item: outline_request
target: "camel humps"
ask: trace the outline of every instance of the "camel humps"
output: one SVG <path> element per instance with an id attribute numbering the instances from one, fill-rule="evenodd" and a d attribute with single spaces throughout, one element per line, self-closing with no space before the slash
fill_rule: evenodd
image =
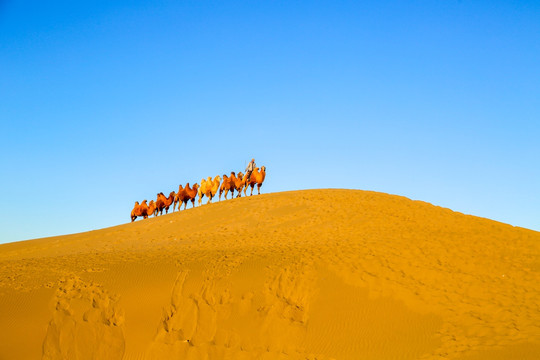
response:
<path id="1" fill-rule="evenodd" d="M 254 169 L 249 180 L 246 175 L 241 172 L 231 172 L 229 176 L 223 174 L 223 182 L 221 176 L 209 177 L 201 180 L 200 186 L 196 183 L 192 186 L 187 182 L 185 186 L 179 185 L 178 192 L 171 191 L 167 198 L 163 192 L 158 193 L 155 203 L 152 199 L 148 205 L 145 199 L 142 203 L 136 202 L 131 212 L 131 219 L 132 223 L 137 217 L 147 218 L 151 215 L 157 216 L 162 214 L 164 209 L 167 215 L 170 205 L 173 205 L 173 213 L 176 209 L 177 204 L 180 212 L 182 203 L 184 204 L 184 210 L 186 210 L 188 201 L 191 201 L 193 207 L 195 207 L 195 198 L 199 197 L 198 202 L 200 207 L 203 197 L 208 197 L 207 204 L 211 203 L 216 194 L 219 192 L 219 201 L 223 193 L 226 200 L 229 192 L 231 193 L 231 199 L 234 198 L 234 192 L 237 191 L 237 198 L 241 196 L 242 189 L 246 197 L 247 187 L 251 187 L 251 191 L 250 196 L 252 196 L 255 183 L 257 186 L 258 194 L 260 194 L 260 188 L 265 180 L 266 172 L 266 166 Z"/>
<path id="2" fill-rule="evenodd" d="M 176 195 L 174 191 L 172 191 L 169 195 L 169 197 L 165 197 L 165 196 L 162 192 L 157 195 L 155 214 L 156 216 L 159 215 L 157 214 L 162 215 L 162 211 L 165 209 L 167 215 L 170 206 L 174 201 L 175 195 Z"/>
<path id="3" fill-rule="evenodd" d="M 145 219 L 147 218 L 154 213 L 154 211 L 156 208 L 155 201 L 151 200 L 149 205 L 147 205 L 147 200 L 143 200 L 141 204 L 140 203 L 136 201 L 133 209 L 131 213 L 131 219 L 132 223 L 137 217 L 142 217 Z"/>
<path id="4" fill-rule="evenodd" d="M 252 173 L 249 180 L 245 179 L 244 195 L 246 195 L 246 191 L 248 186 L 252 187 L 251 188 L 251 192 L 250 196 L 252 196 L 253 192 L 254 185 L 256 184 L 257 186 L 258 193 L 260 196 L 260 187 L 261 187 L 266 175 L 266 168 L 267 167 L 263 166 L 259 169 L 257 166 Z"/>

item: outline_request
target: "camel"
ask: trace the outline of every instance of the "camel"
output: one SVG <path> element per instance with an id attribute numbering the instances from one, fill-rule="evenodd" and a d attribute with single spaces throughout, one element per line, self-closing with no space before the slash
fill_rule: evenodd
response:
<path id="1" fill-rule="evenodd" d="M 220 186 L 219 191 L 219 197 L 218 199 L 220 202 L 222 193 L 224 192 L 224 198 L 227 199 L 227 195 L 230 190 L 231 192 L 231 198 L 233 198 L 234 189 L 234 185 L 233 180 L 234 172 L 231 172 L 231 177 L 227 177 L 227 175 L 223 174 L 223 181 Z"/>
<path id="2" fill-rule="evenodd" d="M 187 202 L 191 200 L 192 204 L 193 208 L 195 205 L 195 198 L 197 197 L 199 185 L 196 182 L 191 189 L 188 182 L 184 189 L 184 194 L 185 194 L 183 202 L 184 202 L 184 211 L 187 207 Z"/>
<path id="3" fill-rule="evenodd" d="M 165 201 L 163 200 L 165 197 L 163 193 L 161 192 L 157 194 L 156 205 L 156 207 L 154 211 L 154 215 L 157 216 L 159 215 L 159 211 L 160 207 L 162 210 L 164 207 L 164 203 Z"/>
<path id="4" fill-rule="evenodd" d="M 206 180 L 204 179 L 201 180 L 201 185 L 198 190 L 199 200 L 198 198 L 199 205 L 201 205 L 203 196 L 208 196 L 208 200 L 207 204 L 211 203 L 212 199 L 218 191 L 221 180 L 221 178 L 218 174 L 213 180 L 210 176 Z"/>
<path id="5" fill-rule="evenodd" d="M 241 191 L 245 184 L 244 178 L 244 174 L 240 171 L 237 177 L 233 171 L 231 174 L 231 179 L 233 184 L 234 190 L 232 190 L 233 194 L 235 189 L 238 192 L 237 197 L 241 197 Z"/>
<path id="6" fill-rule="evenodd" d="M 246 176 L 244 176 L 245 187 L 244 190 L 244 195 L 246 195 L 246 191 L 249 185 L 251 188 L 251 192 L 250 196 L 252 196 L 254 185 L 257 184 L 258 192 L 259 196 L 260 194 L 260 188 L 265 178 L 266 173 L 266 169 L 265 166 L 261 166 L 260 170 L 260 172 L 258 167 L 256 167 L 252 173 L 248 184 Z"/>
<path id="7" fill-rule="evenodd" d="M 170 205 L 172 205 L 176 196 L 176 193 L 173 191 L 171 191 L 168 198 L 167 199 L 167 203 L 165 207 L 166 213 L 167 214 L 170 207 Z"/>
<path id="8" fill-rule="evenodd" d="M 199 197 L 198 202 L 199 206 L 200 206 L 202 202 L 202 198 L 206 195 L 207 180 L 203 179 L 201 179 L 201 184 L 199 188 L 198 189 L 198 195 Z M 208 177 L 208 181 L 212 181 L 210 179 L 212 178 Z"/>
<path id="9" fill-rule="evenodd" d="M 194 197 L 196 197 L 197 193 L 196 188 L 197 184 L 194 185 L 195 190 L 193 200 L 190 195 L 194 192 L 193 191 L 190 187 L 189 183 L 188 182 L 184 188 L 183 189 L 181 184 L 178 191 L 176 198 L 175 196 L 175 201 L 177 200 L 179 204 L 178 205 L 178 209 L 180 212 L 182 203 L 186 204 L 185 205 L 184 210 L 185 210 L 187 206 L 187 202 L 191 199 L 194 206 Z"/>
<path id="10" fill-rule="evenodd" d="M 178 209 L 179 211 L 182 204 L 182 200 L 181 198 L 184 191 L 184 189 L 180 183 L 179 188 L 179 189 L 174 198 L 173 211 L 174 213 L 177 204 L 178 202 Z"/>
<path id="11" fill-rule="evenodd" d="M 156 216 L 158 215 L 157 214 L 162 215 L 163 208 L 164 210 L 165 208 L 167 214 L 170 206 L 174 201 L 175 195 L 176 195 L 174 191 L 172 191 L 167 199 L 165 196 L 162 192 L 157 195 L 156 205 Z"/>
<path id="12" fill-rule="evenodd" d="M 219 189 L 221 181 L 221 177 L 218 175 L 212 180 L 210 180 L 210 176 L 208 179 L 206 185 L 206 191 L 205 195 L 209 198 L 207 204 L 212 202 L 213 197 L 215 196 Z"/>
<path id="13" fill-rule="evenodd" d="M 156 206 L 153 200 L 151 200 L 149 205 L 146 204 L 147 200 L 143 200 L 141 204 L 140 204 L 136 201 L 133 209 L 131 213 L 131 221 L 133 222 L 137 217 L 141 217 L 141 216 L 145 219 L 149 217 L 154 211 Z"/>
<path id="14" fill-rule="evenodd" d="M 147 209 L 143 209 L 142 214 L 143 212 L 143 219 L 144 218 L 146 218 L 152 215 L 153 214 L 156 207 L 154 200 L 150 200 L 150 202 Z M 146 217 L 144 217 L 145 216 L 146 214 Z"/>
<path id="15" fill-rule="evenodd" d="M 138 217 L 136 216 L 141 216 L 140 211 L 140 205 L 138 201 L 136 201 L 134 205 L 134 207 L 131 212 L 131 222 L 132 222 Z"/>

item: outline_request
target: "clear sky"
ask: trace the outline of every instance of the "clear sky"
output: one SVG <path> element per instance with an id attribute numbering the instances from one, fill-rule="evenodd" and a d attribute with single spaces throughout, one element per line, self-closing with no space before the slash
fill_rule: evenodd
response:
<path id="1" fill-rule="evenodd" d="M 522 227 L 540 230 L 540 2 L 536 1 L 170 1 L 0 1 L 0 243 L 86 231 L 126 223 L 135 200 L 155 198 L 156 192 L 177 190 L 179 184 L 199 182 L 204 177 L 243 170 L 251 158 L 268 169 L 263 192 L 320 188 L 343 188 L 371 190 L 400 195 Z"/>

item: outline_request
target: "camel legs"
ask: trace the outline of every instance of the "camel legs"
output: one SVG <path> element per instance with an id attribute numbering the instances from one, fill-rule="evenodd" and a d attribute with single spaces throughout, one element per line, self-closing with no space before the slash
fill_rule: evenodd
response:
<path id="1" fill-rule="evenodd" d="M 250 184 L 251 190 L 250 196 L 252 196 L 253 191 L 254 187 L 255 184 Z"/>
<path id="2" fill-rule="evenodd" d="M 258 195 L 260 195 L 260 189 L 262 185 L 262 182 L 261 184 L 257 184 L 258 191 Z"/>

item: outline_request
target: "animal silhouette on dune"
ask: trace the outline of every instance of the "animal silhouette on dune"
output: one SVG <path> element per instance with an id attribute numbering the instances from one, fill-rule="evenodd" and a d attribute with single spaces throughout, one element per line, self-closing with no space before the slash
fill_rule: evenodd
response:
<path id="1" fill-rule="evenodd" d="M 143 214 L 143 219 L 144 218 L 146 218 L 150 216 L 154 213 L 156 206 L 154 200 L 150 200 L 150 203 L 149 203 L 147 208 L 145 210 L 144 207 L 142 212 Z M 144 217 L 145 216 L 146 214 L 146 217 Z"/>
<path id="2" fill-rule="evenodd" d="M 194 194 L 193 193 L 193 189 L 191 188 L 189 183 L 188 183 L 184 186 L 186 187 L 179 186 L 179 190 L 175 198 L 175 205 L 176 207 L 176 202 L 178 202 L 178 209 L 180 212 L 181 208 L 183 202 L 185 206 L 184 209 L 186 209 L 188 200 L 189 201 L 190 199 L 194 205 L 194 197 L 196 197 L 197 193 L 196 188 L 197 184 L 194 184 L 195 191 Z M 193 200 L 191 195 L 194 195 Z"/>
<path id="3" fill-rule="evenodd" d="M 132 222 L 138 217 L 146 218 L 153 214 L 154 216 L 162 215 L 164 209 L 167 215 L 171 203 L 175 212 L 177 204 L 179 212 L 183 202 L 185 211 L 188 201 L 192 201 L 192 206 L 195 207 L 195 198 L 199 195 L 198 204 L 202 206 L 202 200 L 205 195 L 208 199 L 207 204 L 211 202 L 219 190 L 219 202 L 223 193 L 226 200 L 229 192 L 231 193 L 231 199 L 234 198 L 234 191 L 238 192 L 236 197 L 241 197 L 242 189 L 245 197 L 248 186 L 251 187 L 251 191 L 250 196 L 252 196 L 255 184 L 257 184 L 258 195 L 260 193 L 260 189 L 265 179 L 266 173 L 266 166 L 260 168 L 256 167 L 253 171 L 248 182 L 247 176 L 240 172 L 237 174 L 231 171 L 230 176 L 223 175 L 223 179 L 218 175 L 213 178 L 202 179 L 200 186 L 196 183 L 191 188 L 188 182 L 184 188 L 181 184 L 176 194 L 173 190 L 167 198 L 161 191 L 157 196 L 156 201 L 151 200 L 149 205 L 145 199 L 142 203 L 136 202 L 131 212 L 131 220 Z"/>
<path id="4" fill-rule="evenodd" d="M 179 188 L 179 189 L 174 198 L 173 209 L 173 213 L 178 203 L 178 209 L 179 211 L 182 203 L 181 197 L 182 198 L 184 191 L 184 189 L 182 185 L 180 183 Z"/>
<path id="5" fill-rule="evenodd" d="M 218 193 L 221 181 L 221 177 L 218 175 L 209 183 L 212 185 L 208 186 L 208 181 L 207 183 L 206 196 L 209 198 L 208 203 L 211 203 L 214 196 Z"/>
<path id="6" fill-rule="evenodd" d="M 136 201 L 133 208 L 131 212 L 131 222 L 132 222 L 138 217 L 136 216 L 141 216 L 140 213 L 140 205 L 138 201 Z"/>
<path id="7" fill-rule="evenodd" d="M 231 172 L 231 177 L 228 177 L 228 176 L 224 174 L 223 176 L 223 180 L 219 188 L 219 197 L 218 199 L 220 202 L 222 193 L 224 193 L 224 198 L 227 199 L 227 195 L 230 190 L 231 194 L 231 198 L 233 198 L 234 193 L 234 189 L 233 176 L 234 172 Z"/>
<path id="8" fill-rule="evenodd" d="M 178 192 L 177 196 L 179 204 L 178 205 L 178 210 L 182 209 L 181 208 L 182 203 L 184 203 L 184 211 L 187 207 L 188 200 L 192 202 L 193 208 L 195 205 L 195 199 L 197 196 L 199 187 L 197 183 L 195 183 L 192 188 L 188 182 L 179 194 Z"/>
<path id="9" fill-rule="evenodd" d="M 198 194 L 199 198 L 198 201 L 199 207 L 202 203 L 202 199 L 205 195 L 206 194 L 207 182 L 211 182 L 211 177 L 208 177 L 208 180 L 204 179 L 205 178 L 201 179 L 201 184 L 199 188 L 198 189 Z"/>
<path id="10" fill-rule="evenodd" d="M 170 206 L 174 201 L 175 195 L 176 195 L 174 191 L 172 191 L 169 196 L 170 197 L 165 197 L 165 195 L 161 192 L 158 194 L 156 202 L 156 217 L 158 215 L 157 214 L 162 215 L 162 211 L 165 209 L 167 215 Z"/>
<path id="11" fill-rule="evenodd" d="M 132 223 L 137 217 L 142 217 L 145 219 L 149 217 L 149 216 L 153 214 L 156 207 L 155 202 L 151 200 L 149 205 L 147 205 L 147 200 L 143 200 L 141 204 L 140 203 L 136 201 L 133 209 L 131 213 L 131 219 Z"/>
<path id="12" fill-rule="evenodd" d="M 250 196 L 252 196 L 254 185 L 257 184 L 258 193 L 260 196 L 260 188 L 262 184 L 264 181 L 266 173 L 266 168 L 267 167 L 263 166 L 259 169 L 257 166 L 252 173 L 249 180 L 245 179 L 246 184 L 244 190 L 244 195 L 246 195 L 246 191 L 249 185 L 251 188 L 251 192 Z"/>
<path id="13" fill-rule="evenodd" d="M 205 195 L 208 199 L 207 204 L 211 203 L 212 199 L 216 194 L 218 192 L 221 181 L 221 177 L 218 174 L 213 180 L 209 176 L 206 180 L 202 179 L 201 181 L 201 185 L 198 191 L 199 199 L 199 205 L 201 205 L 203 196 L 204 197 Z"/>
<path id="14" fill-rule="evenodd" d="M 184 204 L 184 211 L 187 207 L 187 202 L 190 201 L 192 202 L 192 206 L 195 207 L 195 198 L 197 197 L 199 185 L 196 182 L 191 189 L 188 182 L 184 189 L 185 196 L 183 200 Z"/>
<path id="15" fill-rule="evenodd" d="M 238 194 L 237 193 L 237 197 L 241 197 L 241 192 L 245 184 L 244 174 L 241 172 L 238 173 L 238 177 L 233 171 L 231 174 L 231 181 L 234 187 L 234 190 L 236 190 Z"/>

